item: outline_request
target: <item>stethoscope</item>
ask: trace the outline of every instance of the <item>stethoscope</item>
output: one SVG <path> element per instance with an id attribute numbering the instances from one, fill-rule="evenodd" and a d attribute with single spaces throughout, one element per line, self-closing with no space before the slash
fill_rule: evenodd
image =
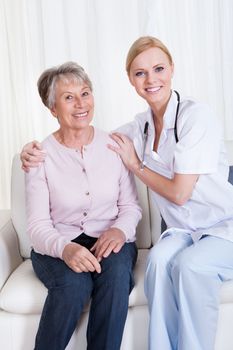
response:
<path id="1" fill-rule="evenodd" d="M 144 159 L 145 157 L 145 153 L 146 145 L 148 137 L 148 131 L 149 123 L 147 120 L 145 123 L 143 135 L 143 146 L 142 159 L 140 167 L 140 168 L 142 171 L 145 165 L 145 161 Z M 176 143 L 179 141 L 177 133 L 177 123 L 179 111 L 180 103 L 180 97 L 179 93 L 175 90 L 174 91 L 177 96 L 177 104 L 175 117 L 174 130 L 174 134 L 176 142 Z"/>

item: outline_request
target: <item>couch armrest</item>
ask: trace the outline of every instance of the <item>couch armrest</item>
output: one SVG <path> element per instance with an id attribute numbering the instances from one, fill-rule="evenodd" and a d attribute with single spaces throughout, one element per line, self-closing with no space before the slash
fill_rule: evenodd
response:
<path id="1" fill-rule="evenodd" d="M 11 220 L 10 210 L 0 210 L 0 290 L 12 272 L 23 260 L 21 256 L 20 256 L 17 236 Z"/>

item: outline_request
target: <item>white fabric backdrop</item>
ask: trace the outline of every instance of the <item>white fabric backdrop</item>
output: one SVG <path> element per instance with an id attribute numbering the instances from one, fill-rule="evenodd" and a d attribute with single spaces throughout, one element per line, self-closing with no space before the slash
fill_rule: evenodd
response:
<path id="1" fill-rule="evenodd" d="M 0 208 L 10 208 L 9 187 L 11 161 L 14 153 L 20 151 L 23 144 L 33 139 L 41 140 L 56 128 L 56 123 L 41 103 L 37 93 L 36 82 L 40 74 L 45 68 L 71 60 L 75 60 L 87 70 L 94 84 L 96 107 L 94 124 L 106 130 L 110 130 L 132 119 L 136 113 L 146 108 L 144 102 L 138 98 L 128 82 L 124 66 L 125 58 L 130 45 L 137 37 L 148 34 L 156 36 L 167 44 L 175 60 L 175 73 L 173 85 L 181 94 L 193 96 L 210 104 L 224 124 L 226 140 L 233 140 L 233 103 L 232 92 L 233 70 L 233 0 L 0 0 L 0 120 L 1 124 L 0 151 Z"/>

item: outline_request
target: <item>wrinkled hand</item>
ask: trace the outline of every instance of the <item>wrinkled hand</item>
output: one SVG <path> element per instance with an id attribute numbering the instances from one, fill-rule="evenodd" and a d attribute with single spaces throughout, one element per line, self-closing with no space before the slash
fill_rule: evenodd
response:
<path id="1" fill-rule="evenodd" d="M 64 249 L 62 254 L 62 258 L 67 265 L 74 271 L 78 273 L 85 272 L 93 272 L 95 271 L 99 273 L 101 272 L 101 268 L 99 262 L 98 262 L 96 257 L 86 248 L 76 243 L 71 243 L 67 244 Z"/>
<path id="2" fill-rule="evenodd" d="M 44 161 L 46 154 L 45 150 L 44 152 L 40 143 L 36 141 L 34 141 L 29 143 L 28 143 L 24 146 L 20 155 L 20 157 L 22 164 L 22 168 L 25 172 L 29 172 L 31 167 L 38 167 L 40 163 Z"/>
<path id="3" fill-rule="evenodd" d="M 119 229 L 117 228 L 111 228 L 103 232 L 94 245 L 91 249 L 98 261 L 102 261 L 102 258 L 107 258 L 111 253 L 112 252 L 117 253 L 120 251 L 126 240 L 125 234 Z"/>
<path id="4" fill-rule="evenodd" d="M 132 171 L 139 168 L 140 166 L 140 161 L 137 155 L 132 141 L 126 136 L 120 133 L 113 133 L 109 136 L 119 145 L 117 146 L 119 147 L 108 144 L 108 148 L 114 151 L 119 154 L 122 160 L 127 168 Z"/>

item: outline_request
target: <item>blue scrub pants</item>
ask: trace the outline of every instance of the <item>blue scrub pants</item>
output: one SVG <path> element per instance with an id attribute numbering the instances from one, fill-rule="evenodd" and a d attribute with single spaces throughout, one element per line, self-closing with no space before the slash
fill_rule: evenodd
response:
<path id="1" fill-rule="evenodd" d="M 149 338 L 149 350 L 214 350 L 214 345 L 217 326 L 219 303 L 219 293 L 222 282 L 233 279 L 233 243 L 223 239 L 211 236 L 206 236 L 194 243 L 190 235 L 185 233 L 170 233 L 159 241 L 151 250 L 148 258 L 145 279 L 145 292 L 148 300 L 150 315 Z"/>
<path id="2" fill-rule="evenodd" d="M 119 253 L 111 253 L 109 257 L 102 260 L 101 265 L 102 270 L 100 274 L 93 272 L 89 272 L 77 273 L 70 269 L 61 259 L 39 254 L 32 250 L 31 255 L 33 267 L 38 277 L 48 289 L 48 293 L 43 310 L 36 338 L 35 350 L 64 350 L 72 335 L 85 305 L 92 299 L 89 315 L 89 319 L 87 333 L 87 350 L 119 350 L 128 310 L 128 302 L 129 296 L 134 284 L 132 271 L 136 261 L 137 255 L 137 251 L 135 243 L 125 243 Z M 83 234 L 74 241 L 89 248 L 93 245 L 96 240 Z"/>

